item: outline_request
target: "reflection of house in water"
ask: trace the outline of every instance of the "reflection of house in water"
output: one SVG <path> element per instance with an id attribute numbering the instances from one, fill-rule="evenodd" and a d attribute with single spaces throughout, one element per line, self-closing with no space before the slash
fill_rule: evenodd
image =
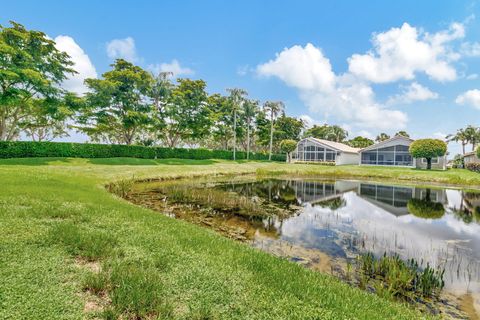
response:
<path id="1" fill-rule="evenodd" d="M 407 207 L 409 200 L 414 199 L 425 199 L 429 191 L 430 200 L 433 202 L 438 202 L 443 204 L 447 202 L 446 192 L 442 189 L 428 189 L 415 187 L 393 186 L 361 183 L 358 189 L 358 195 L 374 205 L 398 217 L 409 214 Z"/>
<path id="2" fill-rule="evenodd" d="M 298 200 L 302 203 L 308 203 L 313 205 L 317 203 L 330 200 L 341 197 L 341 195 L 347 192 L 357 190 L 359 183 L 352 181 L 321 182 L 317 181 L 296 181 L 296 196 Z"/>

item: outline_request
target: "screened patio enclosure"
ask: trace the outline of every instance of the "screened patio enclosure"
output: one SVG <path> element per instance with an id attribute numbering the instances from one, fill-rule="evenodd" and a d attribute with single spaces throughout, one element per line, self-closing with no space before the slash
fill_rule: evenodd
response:
<path id="1" fill-rule="evenodd" d="M 361 161 L 362 164 L 380 165 L 407 166 L 414 166 L 413 158 L 408 151 L 410 147 L 402 145 L 397 145 L 393 146 L 375 149 L 370 150 L 362 152 Z"/>
<path id="2" fill-rule="evenodd" d="M 360 151 L 360 163 L 364 165 L 372 165 L 395 166 L 402 166 L 413 167 L 415 163 L 414 159 L 409 152 L 409 146 L 413 140 L 403 137 L 398 136 L 371 146 Z"/>
<path id="3" fill-rule="evenodd" d="M 303 140 L 298 143 L 296 155 L 297 155 L 296 160 L 301 161 L 335 162 L 337 153 L 337 151 L 309 140 Z"/>
<path id="4" fill-rule="evenodd" d="M 336 165 L 357 164 L 358 166 L 359 160 L 358 149 L 352 147 L 342 143 L 309 137 L 310 138 L 305 138 L 298 142 L 297 147 L 293 155 L 293 162 L 328 162 Z"/>

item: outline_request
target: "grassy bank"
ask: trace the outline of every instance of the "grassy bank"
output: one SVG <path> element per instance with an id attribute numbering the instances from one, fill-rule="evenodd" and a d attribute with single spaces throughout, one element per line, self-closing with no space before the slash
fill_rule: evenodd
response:
<path id="1" fill-rule="evenodd" d="M 355 167 L 328 167 L 258 162 L 199 160 L 82 159 L 40 158 L 0 160 L 0 279 L 0 319 L 73 319 L 90 318 L 96 315 L 115 317 L 121 314 L 132 317 L 139 315 L 147 318 L 214 319 L 413 319 L 421 316 L 399 304 L 392 303 L 348 286 L 331 277 L 307 270 L 300 266 L 226 239 L 208 230 L 137 207 L 110 194 L 104 188 L 105 183 L 122 178 L 171 177 L 204 174 L 287 173 L 383 179 L 389 176 L 401 181 L 405 180 L 454 184 L 480 184 L 480 175 L 461 170 L 442 172 L 426 172 L 408 169 L 391 169 Z"/>

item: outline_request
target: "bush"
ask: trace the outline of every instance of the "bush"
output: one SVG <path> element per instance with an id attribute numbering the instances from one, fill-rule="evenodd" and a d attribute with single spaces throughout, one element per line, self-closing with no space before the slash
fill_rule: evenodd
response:
<path id="1" fill-rule="evenodd" d="M 415 158 L 423 158 L 427 159 L 427 169 L 431 169 L 431 160 L 432 158 L 444 156 L 447 151 L 447 147 L 446 143 L 438 139 L 420 139 L 411 143 L 409 150 L 410 154 Z"/>
<path id="2" fill-rule="evenodd" d="M 80 143 L 44 142 L 20 141 L 0 141 L 0 158 L 18 158 L 41 157 L 62 157 L 85 158 L 102 158 L 127 157 L 149 159 L 164 159 L 168 158 L 191 159 L 203 160 L 206 159 L 222 159 L 229 160 L 233 159 L 233 152 L 224 150 L 194 149 L 176 148 L 150 147 L 135 145 L 116 145 Z M 250 153 L 250 159 L 255 160 L 268 160 L 268 154 L 262 153 Z M 286 159 L 285 155 L 276 154 L 271 156 L 273 161 L 280 161 L 284 162 Z M 246 152 L 237 152 L 237 160 L 246 159 Z"/>
<path id="3" fill-rule="evenodd" d="M 465 166 L 465 168 L 471 171 L 475 172 L 480 173 L 480 163 L 474 162 L 470 163 L 467 163 Z"/>

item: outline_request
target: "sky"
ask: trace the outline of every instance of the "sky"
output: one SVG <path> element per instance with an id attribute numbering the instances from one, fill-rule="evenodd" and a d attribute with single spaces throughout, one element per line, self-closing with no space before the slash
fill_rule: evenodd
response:
<path id="1" fill-rule="evenodd" d="M 80 93 L 86 92 L 82 79 L 102 76 L 116 58 L 125 58 L 153 72 L 170 71 L 177 76 L 206 80 L 209 93 L 225 93 L 225 88 L 240 87 L 246 89 L 250 97 L 261 101 L 280 100 L 285 103 L 287 115 L 302 117 L 309 125 L 326 123 L 342 125 L 352 137 L 362 135 L 373 138 L 380 132 L 391 134 L 404 129 L 414 138 L 434 137 L 441 138 L 467 125 L 480 125 L 480 0 L 440 1 L 436 0 L 368 1 L 293 1 L 271 0 L 215 1 L 211 0 L 195 1 L 170 0 L 158 1 L 17 1 L 3 2 L 0 11 L 0 24 L 5 25 L 11 20 L 21 23 L 29 29 L 41 30 L 56 41 L 58 48 L 69 53 L 79 74 L 63 84 L 65 88 Z M 450 154 L 460 153 L 459 145 L 449 144 Z M 75 134 L 66 140 L 85 141 L 85 137 Z"/>

